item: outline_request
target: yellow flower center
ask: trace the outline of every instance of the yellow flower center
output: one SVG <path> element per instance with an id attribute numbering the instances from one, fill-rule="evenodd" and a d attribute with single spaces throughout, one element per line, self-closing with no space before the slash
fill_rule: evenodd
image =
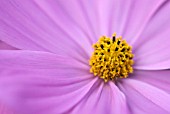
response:
<path id="1" fill-rule="evenodd" d="M 134 55 L 132 53 L 132 47 L 127 44 L 127 42 L 120 37 L 116 38 L 116 33 L 114 33 L 112 39 L 108 37 L 104 36 L 100 37 L 99 41 L 95 44 L 93 45 L 94 51 L 89 61 L 89 65 L 91 66 L 90 72 L 94 74 L 95 76 L 99 76 L 100 78 L 104 79 L 105 82 L 119 78 L 124 78 L 128 77 L 128 74 L 133 72 L 132 64 L 133 66 L 134 61 L 132 60 Z"/>

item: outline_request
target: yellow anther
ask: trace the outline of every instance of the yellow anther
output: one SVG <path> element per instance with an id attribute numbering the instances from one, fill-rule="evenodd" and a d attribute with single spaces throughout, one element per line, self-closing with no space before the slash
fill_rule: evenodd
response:
<path id="1" fill-rule="evenodd" d="M 89 65 L 91 66 L 90 72 L 94 74 L 95 76 L 99 76 L 100 78 L 104 79 L 105 82 L 119 78 L 124 78 L 128 77 L 128 74 L 133 72 L 133 70 L 132 65 L 134 64 L 132 51 L 132 47 L 128 45 L 126 41 L 122 39 L 122 37 L 121 36 L 117 38 L 116 37 L 116 33 L 114 33 L 112 37 L 112 39 L 105 36 L 100 37 L 99 41 L 95 44 L 93 45 L 94 51 L 89 61 Z"/>

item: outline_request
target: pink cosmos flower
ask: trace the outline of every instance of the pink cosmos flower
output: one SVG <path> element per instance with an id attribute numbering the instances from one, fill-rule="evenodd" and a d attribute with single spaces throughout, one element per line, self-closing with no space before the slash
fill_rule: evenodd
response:
<path id="1" fill-rule="evenodd" d="M 170 45 L 170 17 L 169 13 L 170 9 L 170 0 L 79 0 L 18 0 L 0 0 L 0 40 L 18 49 L 18 50 L 5 49 L 0 51 L 0 100 L 18 114 L 170 114 L 170 69 L 170 50 L 168 49 Z M 93 51 L 92 44 L 96 43 L 101 35 L 111 36 L 115 31 L 119 37 L 121 35 L 132 47 L 134 55 L 134 73 L 130 74 L 127 79 L 120 79 L 115 82 L 111 81 L 106 83 L 101 79 L 89 72 L 90 67 L 88 62 Z"/>

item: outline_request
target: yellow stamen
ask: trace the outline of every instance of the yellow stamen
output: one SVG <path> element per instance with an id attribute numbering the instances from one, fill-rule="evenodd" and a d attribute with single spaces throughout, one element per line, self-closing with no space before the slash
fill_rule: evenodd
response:
<path id="1" fill-rule="evenodd" d="M 116 37 L 116 33 L 114 33 L 112 39 L 111 39 L 108 37 L 104 36 L 100 37 L 99 41 L 95 44 L 93 45 L 94 51 L 89 61 L 89 65 L 91 66 L 90 72 L 94 74 L 95 76 L 99 76 L 100 78 L 104 79 L 105 82 L 119 78 L 124 78 L 128 77 L 128 74 L 133 72 L 133 70 L 132 66 L 134 63 L 133 59 L 132 61 L 134 55 L 132 53 L 132 47 L 128 45 L 126 41 L 121 39 L 123 38 L 121 36 L 117 38 Z"/>

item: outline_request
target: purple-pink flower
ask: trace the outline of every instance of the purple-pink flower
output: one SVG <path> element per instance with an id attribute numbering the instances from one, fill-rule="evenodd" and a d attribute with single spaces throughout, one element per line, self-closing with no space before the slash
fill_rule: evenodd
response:
<path id="1" fill-rule="evenodd" d="M 168 0 L 80 0 L 7 0 L 0 0 L 0 40 L 5 43 L 0 43 L 0 101 L 15 112 L 17 114 L 170 114 L 170 69 L 170 52 L 169 48 L 170 44 L 170 1 Z M 116 82 L 110 81 L 106 83 L 101 79 L 90 72 L 89 60 L 93 50 L 92 45 L 97 42 L 101 35 L 111 36 L 116 31 L 117 36 L 121 36 L 132 46 L 134 57 L 134 72 L 124 79 L 118 79 Z"/>

